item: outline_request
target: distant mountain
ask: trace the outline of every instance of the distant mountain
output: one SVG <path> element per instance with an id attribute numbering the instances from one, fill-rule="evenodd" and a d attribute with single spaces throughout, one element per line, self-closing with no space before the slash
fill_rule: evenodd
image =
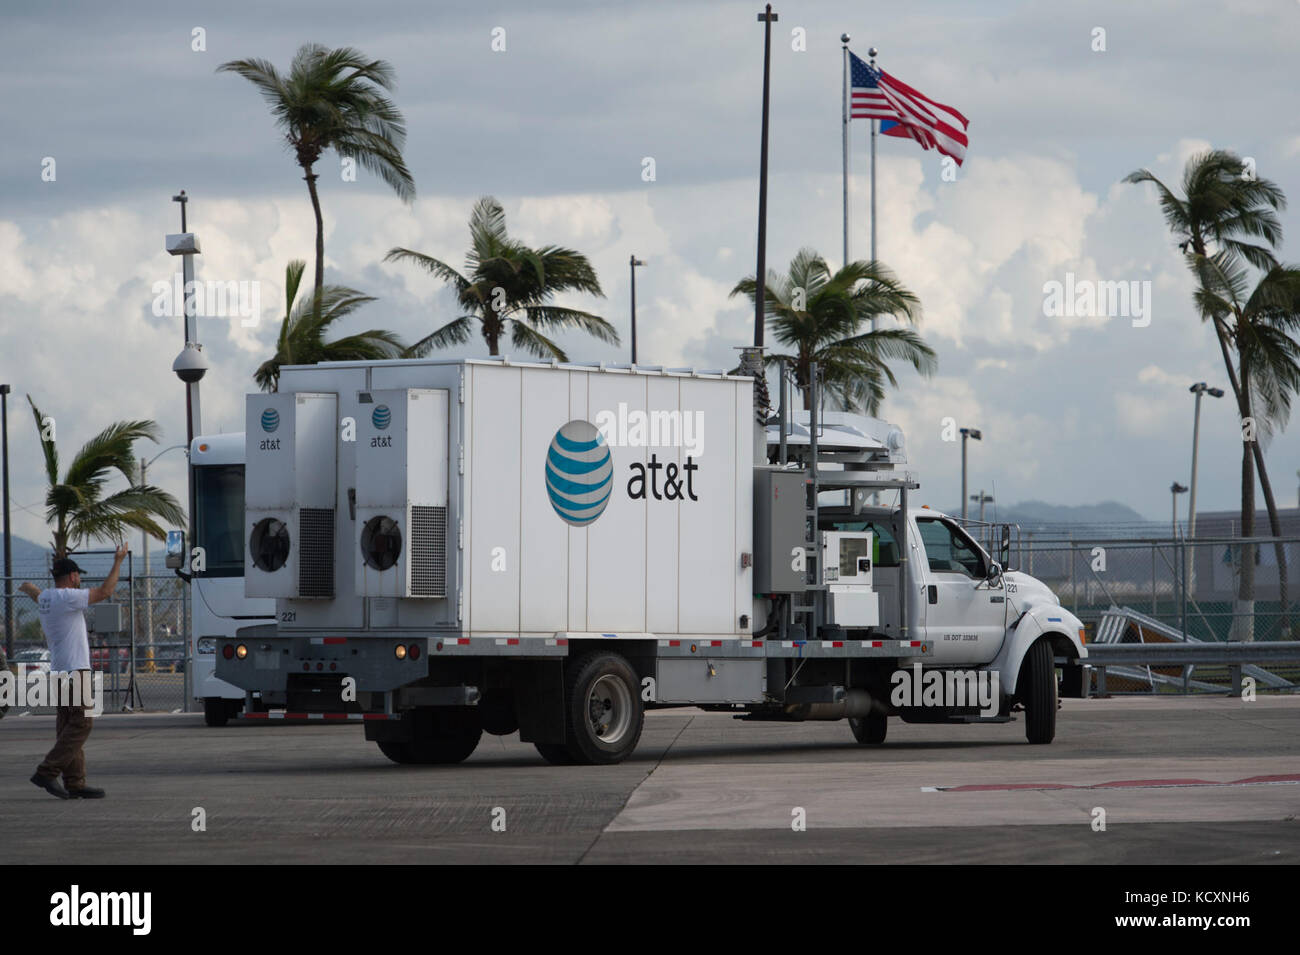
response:
<path id="1" fill-rule="evenodd" d="M 1018 524 L 1023 531 L 1056 530 L 1065 531 L 1076 527 L 1085 528 L 1109 527 L 1116 530 L 1150 530 L 1157 524 L 1126 505 L 1113 501 L 1080 505 L 1059 505 L 1035 500 L 1031 500 L 1008 506 L 985 505 L 985 521 Z M 969 518 L 978 518 L 978 506 L 972 503 L 968 511 Z M 950 514 L 961 514 L 959 507 L 946 512 Z M 1167 532 L 1167 525 L 1158 525 Z"/>
<path id="2" fill-rule="evenodd" d="M 42 545 L 14 535 L 11 539 L 12 564 L 15 576 L 36 580 L 48 574 L 51 561 L 51 551 L 48 544 Z M 86 569 L 89 576 L 98 577 L 106 573 L 111 566 L 111 550 L 108 545 L 95 545 L 89 549 L 102 552 L 72 555 L 78 564 Z M 164 573 L 165 547 L 150 550 L 151 574 Z M 131 542 L 137 573 L 143 573 L 143 561 L 139 549 L 139 533 L 134 533 Z M 4 566 L 0 563 L 0 576 Z"/>

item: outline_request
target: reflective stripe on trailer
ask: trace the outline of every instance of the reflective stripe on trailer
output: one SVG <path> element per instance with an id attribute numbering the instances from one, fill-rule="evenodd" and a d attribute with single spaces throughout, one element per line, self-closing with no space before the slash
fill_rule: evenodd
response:
<path id="1" fill-rule="evenodd" d="M 346 644 L 348 638 L 342 637 L 313 637 L 310 642 L 314 645 L 337 645 Z"/>
<path id="2" fill-rule="evenodd" d="M 262 713 L 241 713 L 239 718 L 250 719 L 285 719 L 308 720 L 363 721 L 401 719 L 400 714 L 343 713 L 308 713 L 275 711 Z"/>

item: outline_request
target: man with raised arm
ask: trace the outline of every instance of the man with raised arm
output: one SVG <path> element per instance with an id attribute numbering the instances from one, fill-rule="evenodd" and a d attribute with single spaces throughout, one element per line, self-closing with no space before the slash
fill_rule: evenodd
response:
<path id="1" fill-rule="evenodd" d="M 89 679 L 91 669 L 88 637 L 84 612 L 89 605 L 108 600 L 116 588 L 120 568 L 128 547 L 124 544 L 116 550 L 111 571 L 99 587 L 81 588 L 81 568 L 70 558 L 58 558 L 52 565 L 53 587 L 42 591 L 31 583 L 21 584 L 20 591 L 37 600 L 40 620 L 50 653 L 50 673 L 69 672 L 78 680 Z M 33 783 L 60 799 L 105 797 L 105 790 L 86 786 L 84 743 L 90 734 L 93 720 L 86 712 L 87 707 L 59 705 L 57 711 L 56 742 L 31 778 Z M 59 783 L 61 775 L 65 785 Z"/>

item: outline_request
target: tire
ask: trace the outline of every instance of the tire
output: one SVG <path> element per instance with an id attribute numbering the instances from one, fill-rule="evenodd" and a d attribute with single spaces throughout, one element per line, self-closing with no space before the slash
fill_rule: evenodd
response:
<path id="1" fill-rule="evenodd" d="M 231 713 L 226 700 L 222 699 L 205 699 L 204 704 L 204 717 L 206 725 L 210 727 L 222 727 L 228 724 Z"/>
<path id="2" fill-rule="evenodd" d="M 415 714 L 414 737 L 405 747 L 409 762 L 424 764 L 453 764 L 462 762 L 474 752 L 482 736 L 482 728 L 475 713 L 466 708 L 439 707 L 419 711 Z"/>
<path id="3" fill-rule="evenodd" d="M 873 711 L 863 718 L 850 718 L 849 723 L 858 744 L 882 744 L 885 740 L 888 727 L 888 719 L 886 715 Z"/>
<path id="4" fill-rule="evenodd" d="M 1057 709 L 1057 684 L 1052 646 L 1048 640 L 1040 639 L 1030 647 L 1021 668 L 1019 695 L 1025 709 L 1026 737 L 1030 744 L 1049 744 L 1054 740 Z"/>
<path id="5" fill-rule="evenodd" d="M 410 743 L 391 741 L 378 741 L 377 745 L 383 754 L 392 761 L 399 764 L 409 764 L 413 762 L 409 748 Z"/>
<path id="6" fill-rule="evenodd" d="M 640 685 L 632 668 L 620 654 L 597 653 L 574 661 L 566 670 L 565 693 L 565 747 L 575 763 L 587 765 L 606 765 L 620 763 L 631 754 L 639 741 L 644 721 L 644 707 L 640 697 Z"/>
<path id="7" fill-rule="evenodd" d="M 575 761 L 564 744 L 544 743 L 534 743 L 535 747 L 541 756 L 550 764 L 560 766 L 574 765 Z"/>

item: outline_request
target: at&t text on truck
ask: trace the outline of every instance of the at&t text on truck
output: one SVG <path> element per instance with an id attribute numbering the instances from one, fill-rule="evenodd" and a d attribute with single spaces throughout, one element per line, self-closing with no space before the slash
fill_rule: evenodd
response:
<path id="1" fill-rule="evenodd" d="M 245 594 L 275 600 L 276 623 L 240 629 L 217 653 L 216 676 L 249 694 L 248 713 L 359 721 L 388 758 L 405 763 L 451 763 L 470 756 L 483 734 L 518 734 L 554 763 L 614 763 L 634 751 L 647 707 L 696 706 L 753 721 L 847 720 L 860 743 L 883 743 L 890 716 L 913 722 L 1023 721 L 1029 742 L 1051 742 L 1060 695 L 1084 695 L 1086 654 L 1081 624 L 1040 581 L 1005 568 L 1011 548 L 1005 533 L 995 560 L 958 521 L 908 502 L 918 483 L 907 465 L 902 432 L 877 418 L 781 411 L 763 424 L 756 419 L 753 379 L 722 374 L 598 365 L 512 363 L 504 359 L 328 363 L 283 369 L 279 393 L 246 397 Z"/>

